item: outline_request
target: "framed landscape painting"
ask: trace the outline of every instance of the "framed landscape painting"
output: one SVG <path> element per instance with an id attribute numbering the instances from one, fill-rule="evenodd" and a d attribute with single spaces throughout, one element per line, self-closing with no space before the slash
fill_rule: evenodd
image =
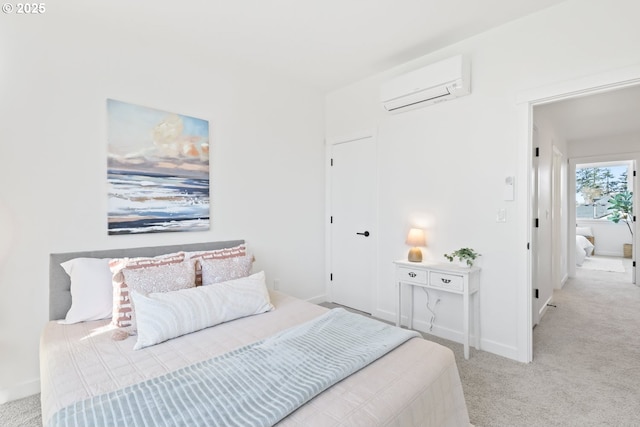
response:
<path id="1" fill-rule="evenodd" d="M 107 99 L 108 121 L 108 235 L 208 230 L 210 221 L 209 176 L 209 123 L 205 120 Z"/>

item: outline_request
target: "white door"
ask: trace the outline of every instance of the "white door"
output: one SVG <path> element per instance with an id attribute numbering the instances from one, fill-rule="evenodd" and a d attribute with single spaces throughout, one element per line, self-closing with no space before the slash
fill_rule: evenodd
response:
<path id="1" fill-rule="evenodd" d="M 537 150 L 537 154 L 532 157 L 531 182 L 532 186 L 531 191 L 531 212 L 532 218 L 535 223 L 532 230 L 531 237 L 531 283 L 533 296 L 532 297 L 532 324 L 534 328 L 539 323 L 538 298 L 539 294 L 538 287 L 538 268 L 539 238 L 537 225 L 539 225 L 538 212 L 538 199 L 539 151 L 539 147 L 537 139 L 537 130 L 534 126 L 533 135 L 533 144 L 534 150 Z"/>
<path id="2" fill-rule="evenodd" d="M 548 303 L 551 299 L 553 291 L 552 274 L 552 261 L 551 257 L 553 252 L 552 237 L 551 205 L 552 199 L 552 172 L 551 168 L 552 158 L 550 149 L 551 144 L 541 142 L 538 131 L 534 126 L 533 135 L 533 145 L 538 152 L 533 158 L 533 216 L 534 220 L 532 236 L 532 283 L 533 287 L 532 310 L 532 322 L 533 326 L 538 324 L 546 309 Z"/>
<path id="3" fill-rule="evenodd" d="M 376 283 L 375 278 L 377 230 L 377 161 L 375 136 L 368 135 L 336 143 L 331 146 L 330 189 L 330 270 L 329 297 L 333 302 L 368 313 L 372 312 L 372 298 Z"/>
<path id="4" fill-rule="evenodd" d="M 638 210 L 638 192 L 636 189 L 638 188 L 639 180 L 637 173 L 637 164 L 636 160 L 633 160 L 633 174 L 631 191 L 633 192 L 633 208 L 634 217 L 633 215 L 634 220 L 631 225 L 633 231 L 632 244 L 632 283 L 638 284 L 637 279 L 637 272 L 638 264 L 637 266 L 638 243 L 640 239 L 638 237 L 638 227 L 636 226 L 637 222 L 636 218 Z"/>
<path id="5" fill-rule="evenodd" d="M 551 268 L 552 274 L 552 284 L 554 289 L 560 289 L 562 278 L 566 270 L 566 227 L 565 209 L 566 203 L 562 190 L 564 185 L 563 176 L 563 162 L 564 156 L 554 145 L 553 149 L 552 172 L 551 181 L 552 193 L 551 197 L 552 221 L 551 227 L 552 245 L 551 256 L 552 264 Z"/>

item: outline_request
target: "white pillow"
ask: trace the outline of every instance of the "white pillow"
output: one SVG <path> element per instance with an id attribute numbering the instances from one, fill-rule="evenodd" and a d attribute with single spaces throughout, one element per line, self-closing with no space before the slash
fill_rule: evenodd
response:
<path id="1" fill-rule="evenodd" d="M 590 237 L 594 236 L 593 235 L 593 233 L 591 227 L 576 227 L 576 235 L 580 235 Z"/>
<path id="2" fill-rule="evenodd" d="M 137 339 L 134 350 L 154 345 L 173 338 L 238 318 L 270 311 L 274 308 L 270 301 L 263 271 L 249 276 L 213 285 L 184 289 L 170 292 L 143 294 L 132 289 L 131 294 L 136 309 Z"/>
<path id="3" fill-rule="evenodd" d="M 91 258 L 76 258 L 60 264 L 71 279 L 71 288 L 72 304 L 64 319 L 58 322 L 66 325 L 85 321 L 97 320 L 112 317 L 113 297 L 112 276 L 109 266 L 109 259 Z"/>

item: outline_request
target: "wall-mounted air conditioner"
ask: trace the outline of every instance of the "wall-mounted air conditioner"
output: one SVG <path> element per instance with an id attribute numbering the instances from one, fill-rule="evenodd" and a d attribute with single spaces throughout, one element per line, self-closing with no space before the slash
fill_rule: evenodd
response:
<path id="1" fill-rule="evenodd" d="M 381 99 L 384 109 L 390 112 L 397 112 L 433 104 L 466 95 L 470 94 L 470 65 L 468 59 L 462 55 L 458 55 L 399 76 L 381 85 Z"/>

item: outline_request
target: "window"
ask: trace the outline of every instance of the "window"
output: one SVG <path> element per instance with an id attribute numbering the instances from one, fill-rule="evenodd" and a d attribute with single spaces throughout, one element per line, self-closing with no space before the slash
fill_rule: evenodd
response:
<path id="1" fill-rule="evenodd" d="M 576 219 L 598 219 L 606 217 L 608 213 L 609 199 L 616 194 L 628 191 L 628 177 L 629 165 L 625 163 L 620 163 L 616 164 L 595 164 L 580 166 L 576 166 Z"/>

